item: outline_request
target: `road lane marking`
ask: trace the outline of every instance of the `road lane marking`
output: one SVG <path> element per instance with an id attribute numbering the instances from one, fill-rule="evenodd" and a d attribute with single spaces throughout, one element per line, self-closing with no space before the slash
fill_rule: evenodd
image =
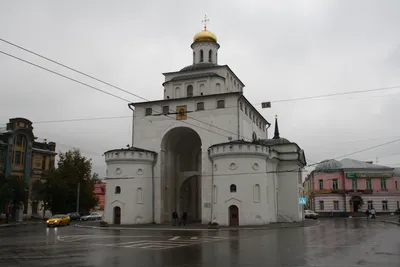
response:
<path id="1" fill-rule="evenodd" d="M 128 242 L 116 243 L 105 244 L 105 246 L 120 246 L 129 244 L 133 244 L 145 242 L 146 241 L 140 240 L 138 241 L 132 241 Z"/>
<path id="2" fill-rule="evenodd" d="M 126 239 L 128 236 L 96 236 L 80 235 L 75 235 L 71 236 L 57 236 L 57 240 L 64 242 L 76 242 L 83 241 L 86 243 L 90 242 L 95 245 L 118 248 L 144 249 L 155 250 L 162 250 L 188 246 L 197 245 L 204 243 L 216 242 L 221 241 L 228 240 L 230 237 L 206 236 L 168 236 L 129 236 L 129 237 L 134 239 L 132 240 Z M 117 238 L 117 240 L 110 240 L 110 238 Z"/>

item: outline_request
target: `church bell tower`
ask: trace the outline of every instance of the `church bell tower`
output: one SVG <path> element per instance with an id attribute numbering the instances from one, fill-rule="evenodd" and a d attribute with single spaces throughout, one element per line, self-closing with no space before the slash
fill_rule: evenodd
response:
<path id="1" fill-rule="evenodd" d="M 213 64 L 218 65 L 218 50 L 220 46 L 217 42 L 217 38 L 215 34 L 207 30 L 207 22 L 210 20 L 205 17 L 204 21 L 204 29 L 200 32 L 195 35 L 191 47 L 193 51 L 193 64 Z"/>

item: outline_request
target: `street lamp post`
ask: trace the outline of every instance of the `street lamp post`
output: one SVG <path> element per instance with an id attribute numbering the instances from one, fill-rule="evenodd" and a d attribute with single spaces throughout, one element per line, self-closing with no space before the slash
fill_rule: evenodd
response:
<path id="1" fill-rule="evenodd" d="M 79 208 L 80 202 L 79 204 L 80 200 L 80 183 L 78 180 L 77 191 L 77 212 L 79 215 Z"/>

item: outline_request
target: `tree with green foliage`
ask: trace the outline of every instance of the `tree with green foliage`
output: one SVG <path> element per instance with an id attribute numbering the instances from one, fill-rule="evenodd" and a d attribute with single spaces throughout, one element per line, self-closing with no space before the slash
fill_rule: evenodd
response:
<path id="1" fill-rule="evenodd" d="M 45 216 L 45 211 L 49 210 L 53 213 L 63 213 L 67 210 L 65 199 L 67 198 L 67 194 L 68 190 L 67 183 L 63 180 L 61 178 L 58 171 L 53 169 L 46 172 L 42 175 L 41 180 L 35 182 L 32 186 L 31 200 L 42 201 L 43 217 Z"/>
<path id="2" fill-rule="evenodd" d="M 21 203 L 25 203 L 29 196 L 29 191 L 28 187 L 23 178 L 18 177 L 14 176 L 4 177 L 4 176 L 0 178 L 0 203 L 1 207 L 5 207 L 7 204 L 7 207 L 10 203 L 16 213 L 19 211 Z M 8 210 L 5 210 L 6 213 L 8 217 Z M 15 216 L 14 212 L 11 216 Z"/>
<path id="3" fill-rule="evenodd" d="M 34 195 L 37 200 L 43 201 L 44 205 L 43 209 L 47 209 L 54 213 L 65 213 L 77 211 L 77 202 L 78 190 L 79 192 L 79 211 L 87 212 L 96 205 L 96 200 L 94 194 L 94 185 L 95 181 L 92 178 L 91 169 L 92 165 L 91 160 L 81 155 L 80 151 L 78 149 L 74 149 L 67 152 L 59 154 L 58 168 L 44 174 L 41 179 L 40 184 L 36 183 L 34 187 Z"/>

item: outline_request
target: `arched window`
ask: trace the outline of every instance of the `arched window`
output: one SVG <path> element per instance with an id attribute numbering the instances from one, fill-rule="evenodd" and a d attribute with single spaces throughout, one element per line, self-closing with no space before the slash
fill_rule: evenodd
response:
<path id="1" fill-rule="evenodd" d="M 211 61 L 212 63 L 212 51 L 210 48 L 209 53 L 208 59 L 210 63 Z"/>
<path id="2" fill-rule="evenodd" d="M 222 93 L 221 88 L 221 87 L 220 83 L 216 83 L 216 87 L 214 88 L 216 88 L 216 92 L 218 93 Z"/>
<path id="3" fill-rule="evenodd" d="M 193 86 L 192 85 L 188 85 L 187 88 L 187 97 L 192 97 L 193 95 Z"/>
<path id="4" fill-rule="evenodd" d="M 203 62 L 204 55 L 203 50 L 200 50 L 200 62 Z"/>
<path id="5" fill-rule="evenodd" d="M 195 62 L 195 52 L 193 52 L 193 65 Z"/>
<path id="6" fill-rule="evenodd" d="M 138 188 L 137 191 L 137 203 L 143 203 L 143 192 L 142 188 Z"/>
<path id="7" fill-rule="evenodd" d="M 175 89 L 175 98 L 179 98 L 180 96 L 180 89 L 181 88 L 177 87 Z"/>
<path id="8" fill-rule="evenodd" d="M 27 144 L 27 140 L 25 136 L 26 135 L 19 134 L 14 137 L 14 148 L 12 162 L 13 164 L 23 166 L 24 164 L 25 153 L 25 149 Z M 42 166 L 44 167 L 45 165 L 43 162 Z"/>
<path id="9" fill-rule="evenodd" d="M 115 189 L 115 194 L 120 194 L 121 192 L 121 188 L 118 186 L 116 186 Z"/>
<path id="10" fill-rule="evenodd" d="M 260 185 L 258 184 L 257 183 L 254 187 L 253 198 L 253 202 L 260 202 Z"/>
<path id="11" fill-rule="evenodd" d="M 233 193 L 237 192 L 237 188 L 235 184 L 231 184 L 230 187 L 230 192 Z"/>

